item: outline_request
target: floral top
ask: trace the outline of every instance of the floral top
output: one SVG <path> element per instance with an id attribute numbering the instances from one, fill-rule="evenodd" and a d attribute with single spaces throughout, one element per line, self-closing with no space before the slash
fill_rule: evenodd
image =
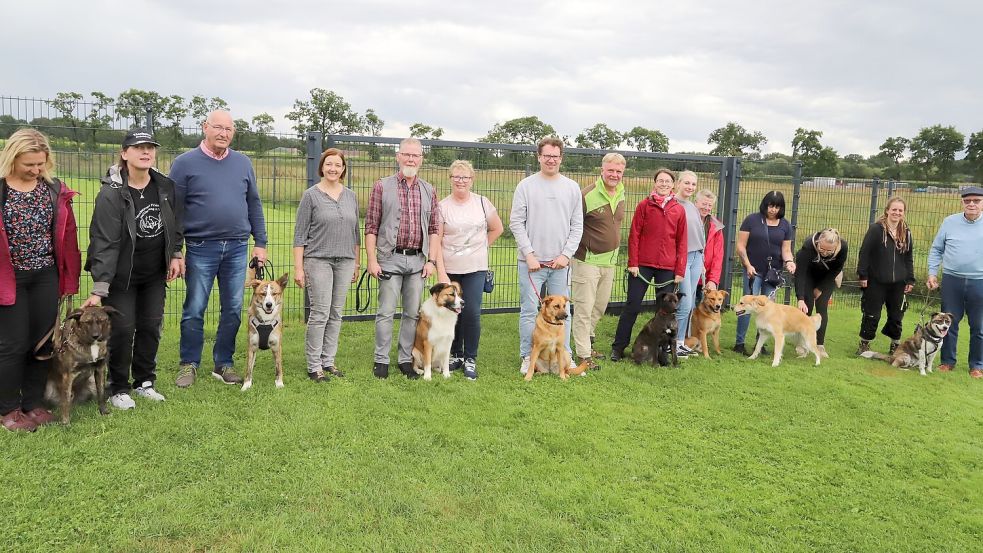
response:
<path id="1" fill-rule="evenodd" d="M 40 182 L 31 192 L 20 192 L 9 187 L 7 200 L 4 206 L 3 219 L 7 231 L 12 264 L 15 270 L 35 270 L 54 266 L 54 250 L 51 232 L 54 212 L 54 207 L 51 201 L 47 186 Z"/>

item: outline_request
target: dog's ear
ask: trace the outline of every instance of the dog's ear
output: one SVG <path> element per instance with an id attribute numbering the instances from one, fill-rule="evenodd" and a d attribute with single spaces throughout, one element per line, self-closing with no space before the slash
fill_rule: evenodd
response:
<path id="1" fill-rule="evenodd" d="M 83 310 L 77 308 L 72 311 L 66 315 L 66 320 L 79 320 L 83 313 Z"/>
<path id="2" fill-rule="evenodd" d="M 768 300 L 766 296 L 755 296 L 753 299 L 754 303 L 755 303 L 760 306 L 764 306 L 767 304 Z"/>
<path id="3" fill-rule="evenodd" d="M 123 315 L 116 309 L 110 306 L 103 306 L 102 308 L 104 312 L 111 316 L 119 317 Z"/>
<path id="4" fill-rule="evenodd" d="M 245 283 L 246 288 L 251 288 L 255 289 L 261 282 L 260 280 L 253 278 L 247 278 L 247 279 Z"/>
<path id="5" fill-rule="evenodd" d="M 431 287 L 429 291 L 432 296 L 439 294 L 448 284 L 444 283 L 437 283 Z"/>
<path id="6" fill-rule="evenodd" d="M 285 290 L 289 282 L 289 272 L 285 273 L 276 281 L 280 285 L 281 290 Z"/>
<path id="7" fill-rule="evenodd" d="M 727 291 L 721 291 L 724 297 L 725 298 L 729 297 L 729 292 Z"/>
<path id="8" fill-rule="evenodd" d="M 249 287 L 255 286 L 251 283 L 256 280 L 255 276 L 255 272 L 256 272 L 254 267 L 250 266 L 247 270 L 246 281 L 246 285 Z"/>

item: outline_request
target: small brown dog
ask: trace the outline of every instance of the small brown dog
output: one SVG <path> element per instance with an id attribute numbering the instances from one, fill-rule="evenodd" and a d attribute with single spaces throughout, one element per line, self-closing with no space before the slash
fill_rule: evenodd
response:
<path id="1" fill-rule="evenodd" d="M 247 278 L 247 286 L 253 287 L 253 295 L 247 310 L 248 320 L 248 333 L 246 374 L 241 390 L 246 392 L 252 385 L 252 378 L 258 350 L 272 349 L 274 357 L 276 377 L 275 384 L 277 388 L 283 388 L 283 366 L 281 341 L 283 322 L 282 318 L 283 292 L 289 281 L 289 273 L 285 273 L 277 280 L 264 280 L 256 279 L 254 270 L 250 269 Z"/>
<path id="2" fill-rule="evenodd" d="M 571 375 L 581 375 L 587 370 L 588 362 L 584 362 L 579 366 L 573 366 L 571 357 L 565 346 L 565 332 L 564 325 L 567 318 L 567 304 L 570 300 L 564 296 L 554 295 L 548 295 L 542 299 L 540 310 L 537 316 L 532 337 L 531 350 L 528 369 L 524 377 L 527 382 L 532 380 L 535 372 L 550 373 L 555 373 L 565 380 Z"/>
<path id="3" fill-rule="evenodd" d="M 53 356 L 46 385 L 45 398 L 50 405 L 59 405 L 62 424 L 69 424 L 72 402 L 80 403 L 93 397 L 97 398 L 101 415 L 109 414 L 105 390 L 108 343 L 111 333 L 111 317 L 120 315 L 114 308 L 107 306 L 90 306 L 70 312 L 53 336 Z"/>
<path id="4" fill-rule="evenodd" d="M 702 353 L 705 358 L 710 359 L 708 336 L 713 335 L 715 353 L 721 354 L 719 343 L 719 334 L 721 326 L 721 314 L 724 302 L 730 293 L 726 291 L 715 290 L 711 291 L 704 290 L 704 297 L 698 307 L 693 312 L 690 324 L 690 336 L 685 339 L 686 346 Z"/>
<path id="5" fill-rule="evenodd" d="M 817 344 L 817 331 L 821 323 L 821 316 L 817 313 L 810 317 L 795 307 L 777 303 L 763 295 L 744 295 L 734 307 L 734 311 L 739 316 L 749 312 L 755 314 L 755 324 L 759 333 L 758 340 L 750 359 L 756 359 L 760 353 L 768 336 L 774 337 L 774 353 L 772 366 L 777 367 L 781 362 L 786 335 L 791 334 L 796 335 L 799 345 L 804 347 L 802 357 L 807 356 L 809 352 L 814 353 L 816 367 L 820 364 L 821 353 Z"/>

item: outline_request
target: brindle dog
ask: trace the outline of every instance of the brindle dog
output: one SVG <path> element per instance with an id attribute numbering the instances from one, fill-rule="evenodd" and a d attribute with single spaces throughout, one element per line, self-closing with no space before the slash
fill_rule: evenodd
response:
<path id="1" fill-rule="evenodd" d="M 637 365 L 650 362 L 654 365 L 665 366 L 678 366 L 677 345 L 678 324 L 676 320 L 676 312 L 680 299 L 685 294 L 673 292 L 659 292 L 656 301 L 657 313 L 644 327 L 635 340 L 632 351 L 632 358 Z"/>

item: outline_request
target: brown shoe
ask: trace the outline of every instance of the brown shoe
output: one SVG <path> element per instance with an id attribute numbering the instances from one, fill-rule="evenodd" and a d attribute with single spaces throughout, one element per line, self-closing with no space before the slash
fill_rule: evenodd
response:
<path id="1" fill-rule="evenodd" d="M 2 417 L 2 426 L 7 429 L 13 431 L 20 431 L 33 432 L 37 430 L 38 425 L 23 413 L 22 409 L 16 409 Z"/>
<path id="2" fill-rule="evenodd" d="M 586 363 L 588 370 L 595 371 L 600 369 L 599 365 L 591 358 L 585 358 L 581 357 L 578 362 L 578 366 Z"/>
<path id="3" fill-rule="evenodd" d="M 48 409 L 40 408 L 36 408 L 26 412 L 24 414 L 38 426 L 46 425 L 56 421 L 56 417 Z"/>
<path id="4" fill-rule="evenodd" d="M 221 367 L 217 367 L 212 371 L 212 376 L 221 382 L 232 385 L 243 384 L 243 378 L 237 374 L 232 366 L 223 366 Z"/>
<path id="5" fill-rule="evenodd" d="M 974 369 L 970 371 L 970 377 L 978 379 L 983 378 L 983 369 Z"/>
<path id="6" fill-rule="evenodd" d="M 335 367 L 333 366 L 328 366 L 330 367 L 325 367 L 323 370 L 328 373 L 334 376 L 339 378 L 344 377 L 344 373 Z"/>
<path id="7" fill-rule="evenodd" d="M 951 372 L 953 369 L 952 365 L 946 364 L 943 364 L 939 365 L 938 370 L 941 372 Z"/>

